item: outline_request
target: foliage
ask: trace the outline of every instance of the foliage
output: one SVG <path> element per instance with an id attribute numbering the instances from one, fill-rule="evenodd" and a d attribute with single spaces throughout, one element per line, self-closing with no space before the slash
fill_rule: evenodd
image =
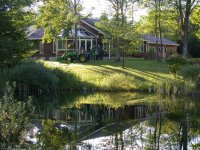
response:
<path id="1" fill-rule="evenodd" d="M 3 149 L 16 149 L 20 147 L 18 146 L 23 146 L 24 142 L 23 136 L 25 132 L 28 128 L 30 124 L 30 118 L 34 109 L 33 108 L 31 104 L 31 98 L 28 99 L 23 102 L 16 99 L 15 100 L 14 93 L 14 87 L 16 86 L 10 86 L 7 82 L 4 92 L 3 96 L 0 99 L 0 127 L 1 125 L 0 132 L 0 148 Z"/>
<path id="2" fill-rule="evenodd" d="M 139 56 L 143 56 L 144 54 L 144 52 L 139 50 L 133 50 L 132 53 L 132 55 L 136 57 Z"/>
<path id="3" fill-rule="evenodd" d="M 119 0 L 116 0 L 112 1 L 108 0 L 112 6 L 114 11 L 114 14 L 112 18 L 110 19 L 109 19 L 107 14 L 103 14 L 100 19 L 100 22 L 96 23 L 96 26 L 102 30 L 105 33 L 104 38 L 105 39 L 104 42 L 108 43 L 109 41 L 112 45 L 112 50 L 114 50 L 117 56 L 117 60 L 120 60 L 120 53 L 122 53 L 124 49 L 129 50 L 130 46 L 132 49 L 137 47 L 140 40 L 139 36 L 136 36 L 139 34 L 136 34 L 134 29 L 135 27 L 128 22 L 126 16 L 125 12 L 127 11 L 127 7 L 130 2 L 128 1 L 123 1 L 119 2 Z M 133 2 L 133 1 L 131 2 L 132 4 Z"/>
<path id="4" fill-rule="evenodd" d="M 44 130 L 40 133 L 37 136 L 41 144 L 41 148 L 44 149 L 48 150 L 64 149 L 66 145 L 66 144 L 71 143 L 74 139 L 73 134 L 72 132 L 67 129 L 69 128 L 60 129 L 57 127 L 56 126 L 56 122 L 51 120 L 43 120 L 43 122 Z"/>
<path id="5" fill-rule="evenodd" d="M 59 81 L 59 80 L 55 74 L 50 70 L 44 67 L 41 63 L 37 62 L 28 61 L 15 66 L 9 69 L 3 69 L 2 72 L 1 78 L 5 80 L 6 81 L 16 82 L 17 88 L 18 90 L 22 90 L 23 91 L 25 87 L 28 88 L 27 90 L 31 88 L 39 89 L 43 91 L 48 92 L 56 88 Z"/>
<path id="6" fill-rule="evenodd" d="M 181 65 L 179 63 L 175 63 L 170 65 L 169 64 L 169 69 L 171 73 L 175 76 L 177 75 L 178 71 L 182 70 L 181 69 Z"/>
<path id="7" fill-rule="evenodd" d="M 181 56 L 174 56 L 170 57 L 167 61 L 166 59 L 167 64 L 171 65 L 176 64 L 178 64 L 182 66 L 187 64 L 188 63 L 187 60 L 188 59 L 186 59 Z"/>
<path id="8" fill-rule="evenodd" d="M 51 42 L 52 41 L 52 37 L 57 38 L 60 33 L 61 35 L 61 31 L 64 36 L 68 36 L 69 32 L 79 20 L 79 17 L 75 15 L 74 5 L 72 1 L 70 0 L 51 0 L 45 1 L 47 0 L 43 0 L 41 1 L 45 4 L 44 5 L 40 7 L 40 12 L 37 18 L 37 26 L 41 26 L 44 28 L 44 32 L 43 41 Z M 76 10 L 80 11 L 82 6 L 78 5 L 78 9 Z"/>
<path id="9" fill-rule="evenodd" d="M 192 33 L 189 40 L 189 54 L 193 57 L 200 57 L 200 50 L 199 52 L 200 46 L 200 38 L 195 35 L 193 35 L 198 32 L 195 31 L 194 29 L 195 33 L 193 34 Z"/>
<path id="10" fill-rule="evenodd" d="M 183 67 L 181 71 L 180 70 L 180 75 L 185 79 L 192 80 L 190 81 L 195 81 L 200 74 L 200 67 L 199 66 L 191 65 L 189 66 Z"/>
<path id="11" fill-rule="evenodd" d="M 15 1 L 8 1 L 4 0 L 0 2 L 0 33 L 1 31 L 0 38 L 0 64 L 1 66 L 8 65 L 18 62 L 22 57 L 23 59 L 22 55 L 23 53 L 31 48 L 31 46 L 30 42 L 26 40 L 26 35 L 25 31 L 26 31 L 28 25 L 30 25 L 31 21 L 30 16 L 32 16 L 32 12 L 26 11 L 23 8 L 30 5 L 32 1 L 30 0 L 23 1 L 19 1 L 13 0 Z"/>
<path id="12" fill-rule="evenodd" d="M 180 39 L 179 28 L 177 22 L 177 17 L 176 10 L 172 8 L 166 7 L 167 8 L 163 7 L 161 13 L 161 17 L 160 19 L 162 27 L 161 28 L 163 37 L 166 37 L 172 40 L 176 41 Z M 139 21 L 136 24 L 136 28 L 137 32 L 143 35 L 155 35 L 155 20 L 154 18 L 155 14 L 155 10 L 153 9 L 151 9 L 146 16 L 141 17 Z"/>
<path id="13" fill-rule="evenodd" d="M 186 59 L 180 56 L 173 56 L 171 57 L 166 61 L 169 66 L 169 69 L 171 73 L 172 73 L 175 77 L 180 70 L 181 70 L 182 66 L 188 63 Z"/>

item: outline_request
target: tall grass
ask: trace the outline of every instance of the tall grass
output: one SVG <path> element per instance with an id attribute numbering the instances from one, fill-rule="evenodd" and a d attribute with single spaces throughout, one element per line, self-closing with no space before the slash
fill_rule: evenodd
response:
<path id="1" fill-rule="evenodd" d="M 41 64 L 36 62 L 28 61 L 29 62 L 22 63 L 9 68 L 5 68 L 1 70 L 0 71 L 0 84 L 1 82 L 4 86 L 6 81 L 15 82 L 17 86 L 17 90 L 20 92 L 28 92 L 33 91 L 41 92 L 46 91 L 44 92 L 49 92 L 56 88 L 59 80 L 57 76 L 53 73 L 53 71 L 46 68 Z"/>

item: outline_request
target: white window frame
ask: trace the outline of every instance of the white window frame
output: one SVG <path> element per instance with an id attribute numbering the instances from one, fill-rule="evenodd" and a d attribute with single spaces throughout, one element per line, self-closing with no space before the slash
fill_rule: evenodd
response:
<path id="1" fill-rule="evenodd" d="M 56 46 L 54 41 L 52 45 L 53 45 L 53 53 L 56 53 Z"/>

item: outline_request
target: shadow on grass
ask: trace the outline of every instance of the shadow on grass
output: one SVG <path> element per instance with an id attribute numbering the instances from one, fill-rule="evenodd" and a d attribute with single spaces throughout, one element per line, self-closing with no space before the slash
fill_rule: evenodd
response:
<path id="1" fill-rule="evenodd" d="M 125 67 L 132 69 L 138 70 L 141 71 L 146 71 L 158 73 L 166 73 L 168 72 L 168 68 L 166 63 L 158 61 L 152 60 L 145 60 L 142 58 L 125 58 Z M 108 59 L 104 60 L 90 61 L 83 64 L 84 65 L 97 66 L 108 65 L 116 67 L 122 67 L 122 61 L 118 62 L 114 62 L 114 60 L 112 59 Z"/>
<path id="2" fill-rule="evenodd" d="M 147 81 L 147 80 L 138 75 L 133 74 L 126 71 L 126 69 L 120 70 L 122 69 L 113 68 L 106 66 L 100 66 L 103 68 L 110 70 L 112 70 L 113 74 L 114 72 L 118 73 L 121 73 L 125 75 L 132 76 L 139 80 L 143 82 Z"/>

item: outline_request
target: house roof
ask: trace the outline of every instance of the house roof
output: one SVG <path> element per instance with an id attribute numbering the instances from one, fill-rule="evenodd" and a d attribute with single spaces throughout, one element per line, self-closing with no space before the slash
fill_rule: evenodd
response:
<path id="1" fill-rule="evenodd" d="M 89 18 L 85 18 L 81 20 L 83 22 L 91 27 L 102 34 L 105 34 L 95 26 L 95 22 L 96 23 L 100 21 L 99 19 Z"/>
<path id="2" fill-rule="evenodd" d="M 78 31 L 78 37 L 83 38 L 95 38 L 99 36 L 97 35 L 96 35 L 84 28 L 85 27 L 79 26 Z M 40 28 L 32 32 L 27 36 L 29 38 L 27 39 L 33 40 L 42 39 L 42 38 L 44 34 L 44 28 L 40 27 Z M 72 30 L 69 34 L 70 37 L 73 37 L 75 33 L 74 29 L 72 29 Z M 58 35 L 58 36 L 62 36 L 62 33 Z"/>
<path id="3" fill-rule="evenodd" d="M 44 34 L 44 28 L 40 27 L 40 28 L 32 32 L 26 37 L 29 37 L 27 38 L 31 40 L 38 39 L 42 39 L 42 38 Z"/>
<path id="4" fill-rule="evenodd" d="M 170 45 L 179 46 L 179 44 L 166 38 L 162 37 L 162 43 L 166 45 Z M 151 35 L 147 35 L 143 37 L 145 38 L 144 39 L 149 43 L 156 44 L 156 37 Z M 161 41 L 160 37 L 157 42 L 160 43 Z"/>

